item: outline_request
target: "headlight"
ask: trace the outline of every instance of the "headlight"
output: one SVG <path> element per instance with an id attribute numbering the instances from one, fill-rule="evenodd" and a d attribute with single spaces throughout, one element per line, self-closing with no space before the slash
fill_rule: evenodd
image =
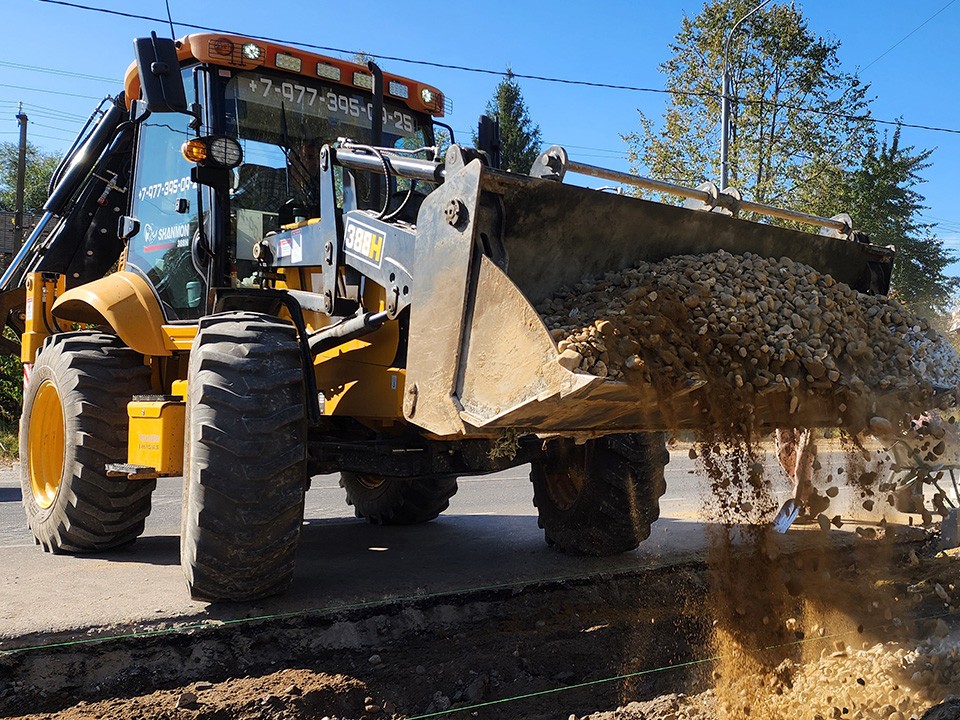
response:
<path id="1" fill-rule="evenodd" d="M 245 59 L 257 61 L 263 58 L 263 48 L 254 43 L 247 43 L 242 46 L 242 54 Z"/>

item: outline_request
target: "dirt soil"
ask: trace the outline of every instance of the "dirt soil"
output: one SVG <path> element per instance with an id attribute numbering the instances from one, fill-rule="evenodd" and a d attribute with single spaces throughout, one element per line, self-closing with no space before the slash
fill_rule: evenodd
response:
<path id="1" fill-rule="evenodd" d="M 798 553 L 790 551 L 789 536 L 772 536 L 744 549 L 717 538 L 722 557 L 654 572 L 632 573 L 399 606 L 373 616 L 358 614 L 222 628 L 157 639 L 136 639 L 0 657 L 0 712 L 8 716 L 70 720 L 83 718 L 264 719 L 438 717 L 526 718 L 589 717 L 593 720 L 778 717 L 884 717 L 886 706 L 914 718 L 960 686 L 954 595 L 960 592 L 960 559 L 933 553 L 928 544 L 900 544 L 846 535 L 843 543 L 824 533 L 822 543 Z M 853 687 L 877 706 L 877 713 L 857 712 L 868 706 L 849 693 Z"/>

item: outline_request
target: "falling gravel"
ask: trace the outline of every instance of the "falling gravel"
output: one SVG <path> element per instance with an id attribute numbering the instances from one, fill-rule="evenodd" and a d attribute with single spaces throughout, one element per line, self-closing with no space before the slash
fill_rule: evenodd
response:
<path id="1" fill-rule="evenodd" d="M 786 660 L 764 675 L 755 676 L 752 683 L 742 682 L 742 691 L 737 697 L 742 706 L 735 708 L 730 698 L 722 698 L 712 689 L 696 695 L 669 695 L 646 702 L 633 702 L 615 711 L 589 715 L 583 720 L 696 720 L 721 717 L 802 718 L 825 720 L 848 718 L 855 720 L 904 720 L 923 717 L 926 710 L 943 701 L 947 708 L 958 706 L 954 696 L 960 686 L 960 631 L 947 632 L 947 626 L 941 622 L 934 630 L 935 636 L 920 642 L 903 641 L 873 644 L 857 649 L 842 643 L 823 651 L 820 659 L 803 665 Z M 942 716 L 956 720 L 956 713 Z"/>
<path id="2" fill-rule="evenodd" d="M 959 637 L 944 638 L 943 622 L 929 641 L 914 645 L 851 647 L 841 643 L 801 667 L 789 659 L 758 658 L 751 648 L 783 645 L 825 626 L 817 608 L 809 607 L 807 621 L 788 612 L 794 598 L 832 581 L 821 565 L 785 574 L 771 550 L 770 523 L 779 504 L 764 473 L 762 436 L 772 427 L 799 427 L 810 417 L 826 418 L 842 430 L 847 458 L 842 467 L 824 468 L 814 460 L 813 482 L 820 485 L 805 508 L 825 539 L 845 524 L 839 513 L 826 511 L 841 481 L 851 486 L 867 512 L 895 505 L 897 490 L 875 462 L 893 444 L 915 464 L 936 468 L 951 454 L 945 441 L 952 432 L 933 411 L 955 407 L 960 386 L 960 356 L 928 323 L 892 297 L 862 294 L 809 266 L 794 261 L 718 252 L 707 255 L 677 256 L 614 273 L 561 290 L 537 308 L 558 345 L 560 364 L 572 371 L 654 389 L 665 404 L 679 400 L 697 409 L 697 440 L 689 452 L 711 484 L 703 516 L 717 527 L 709 554 L 712 587 L 703 612 L 713 618 L 712 636 L 717 662 L 711 690 L 692 698 L 668 697 L 591 717 L 595 720 L 675 720 L 701 718 L 879 718 L 897 720 L 919 717 L 928 706 L 960 687 Z M 738 562 L 729 540 L 737 533 L 752 547 L 749 563 Z M 876 527 L 857 527 L 857 537 L 869 543 L 885 538 L 886 518 Z M 880 438 L 880 449 L 864 447 L 867 434 Z M 928 527 L 932 516 L 926 508 L 915 507 Z M 945 516 L 942 492 L 933 504 Z M 888 607 L 882 611 L 887 622 L 894 618 Z M 833 556 L 825 543 L 823 561 Z M 924 501 L 916 492 L 906 499 Z"/>

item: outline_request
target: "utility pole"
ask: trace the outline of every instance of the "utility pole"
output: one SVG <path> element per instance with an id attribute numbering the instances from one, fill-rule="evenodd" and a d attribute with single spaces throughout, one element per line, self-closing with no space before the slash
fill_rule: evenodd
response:
<path id="1" fill-rule="evenodd" d="M 729 170 L 728 153 L 729 149 L 731 76 L 729 62 L 730 47 L 733 36 L 745 21 L 767 4 L 771 0 L 763 0 L 733 25 L 727 36 L 724 49 L 722 79 L 721 112 L 721 160 L 720 191 L 728 188 Z"/>
<path id="2" fill-rule="evenodd" d="M 16 246 L 15 251 L 22 247 L 24 236 L 23 219 L 27 140 L 27 124 L 28 118 L 23 112 L 23 107 L 21 102 L 16 118 L 20 124 L 19 149 L 15 203 L 14 238 Z"/>

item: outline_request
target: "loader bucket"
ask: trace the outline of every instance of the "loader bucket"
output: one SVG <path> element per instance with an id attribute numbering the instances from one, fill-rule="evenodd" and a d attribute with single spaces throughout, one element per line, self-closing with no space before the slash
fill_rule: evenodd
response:
<path id="1" fill-rule="evenodd" d="M 557 363 L 558 348 L 533 306 L 562 288 L 584 279 L 681 254 L 701 254 L 724 250 L 734 254 L 749 252 L 770 258 L 792 257 L 864 292 L 887 292 L 893 252 L 870 244 L 812 234 L 565 184 L 490 170 L 474 160 L 425 199 L 418 218 L 414 271 L 416 296 L 411 308 L 404 414 L 409 421 L 437 435 L 494 434 L 510 428 L 543 433 L 596 433 L 697 428 L 699 413 L 691 393 L 664 398 L 656 387 L 619 382 L 566 370 Z M 793 425 L 837 424 L 837 410 L 813 398 L 789 417 Z M 773 422 L 788 416 L 789 396 L 772 395 L 758 399 L 755 417 Z"/>

